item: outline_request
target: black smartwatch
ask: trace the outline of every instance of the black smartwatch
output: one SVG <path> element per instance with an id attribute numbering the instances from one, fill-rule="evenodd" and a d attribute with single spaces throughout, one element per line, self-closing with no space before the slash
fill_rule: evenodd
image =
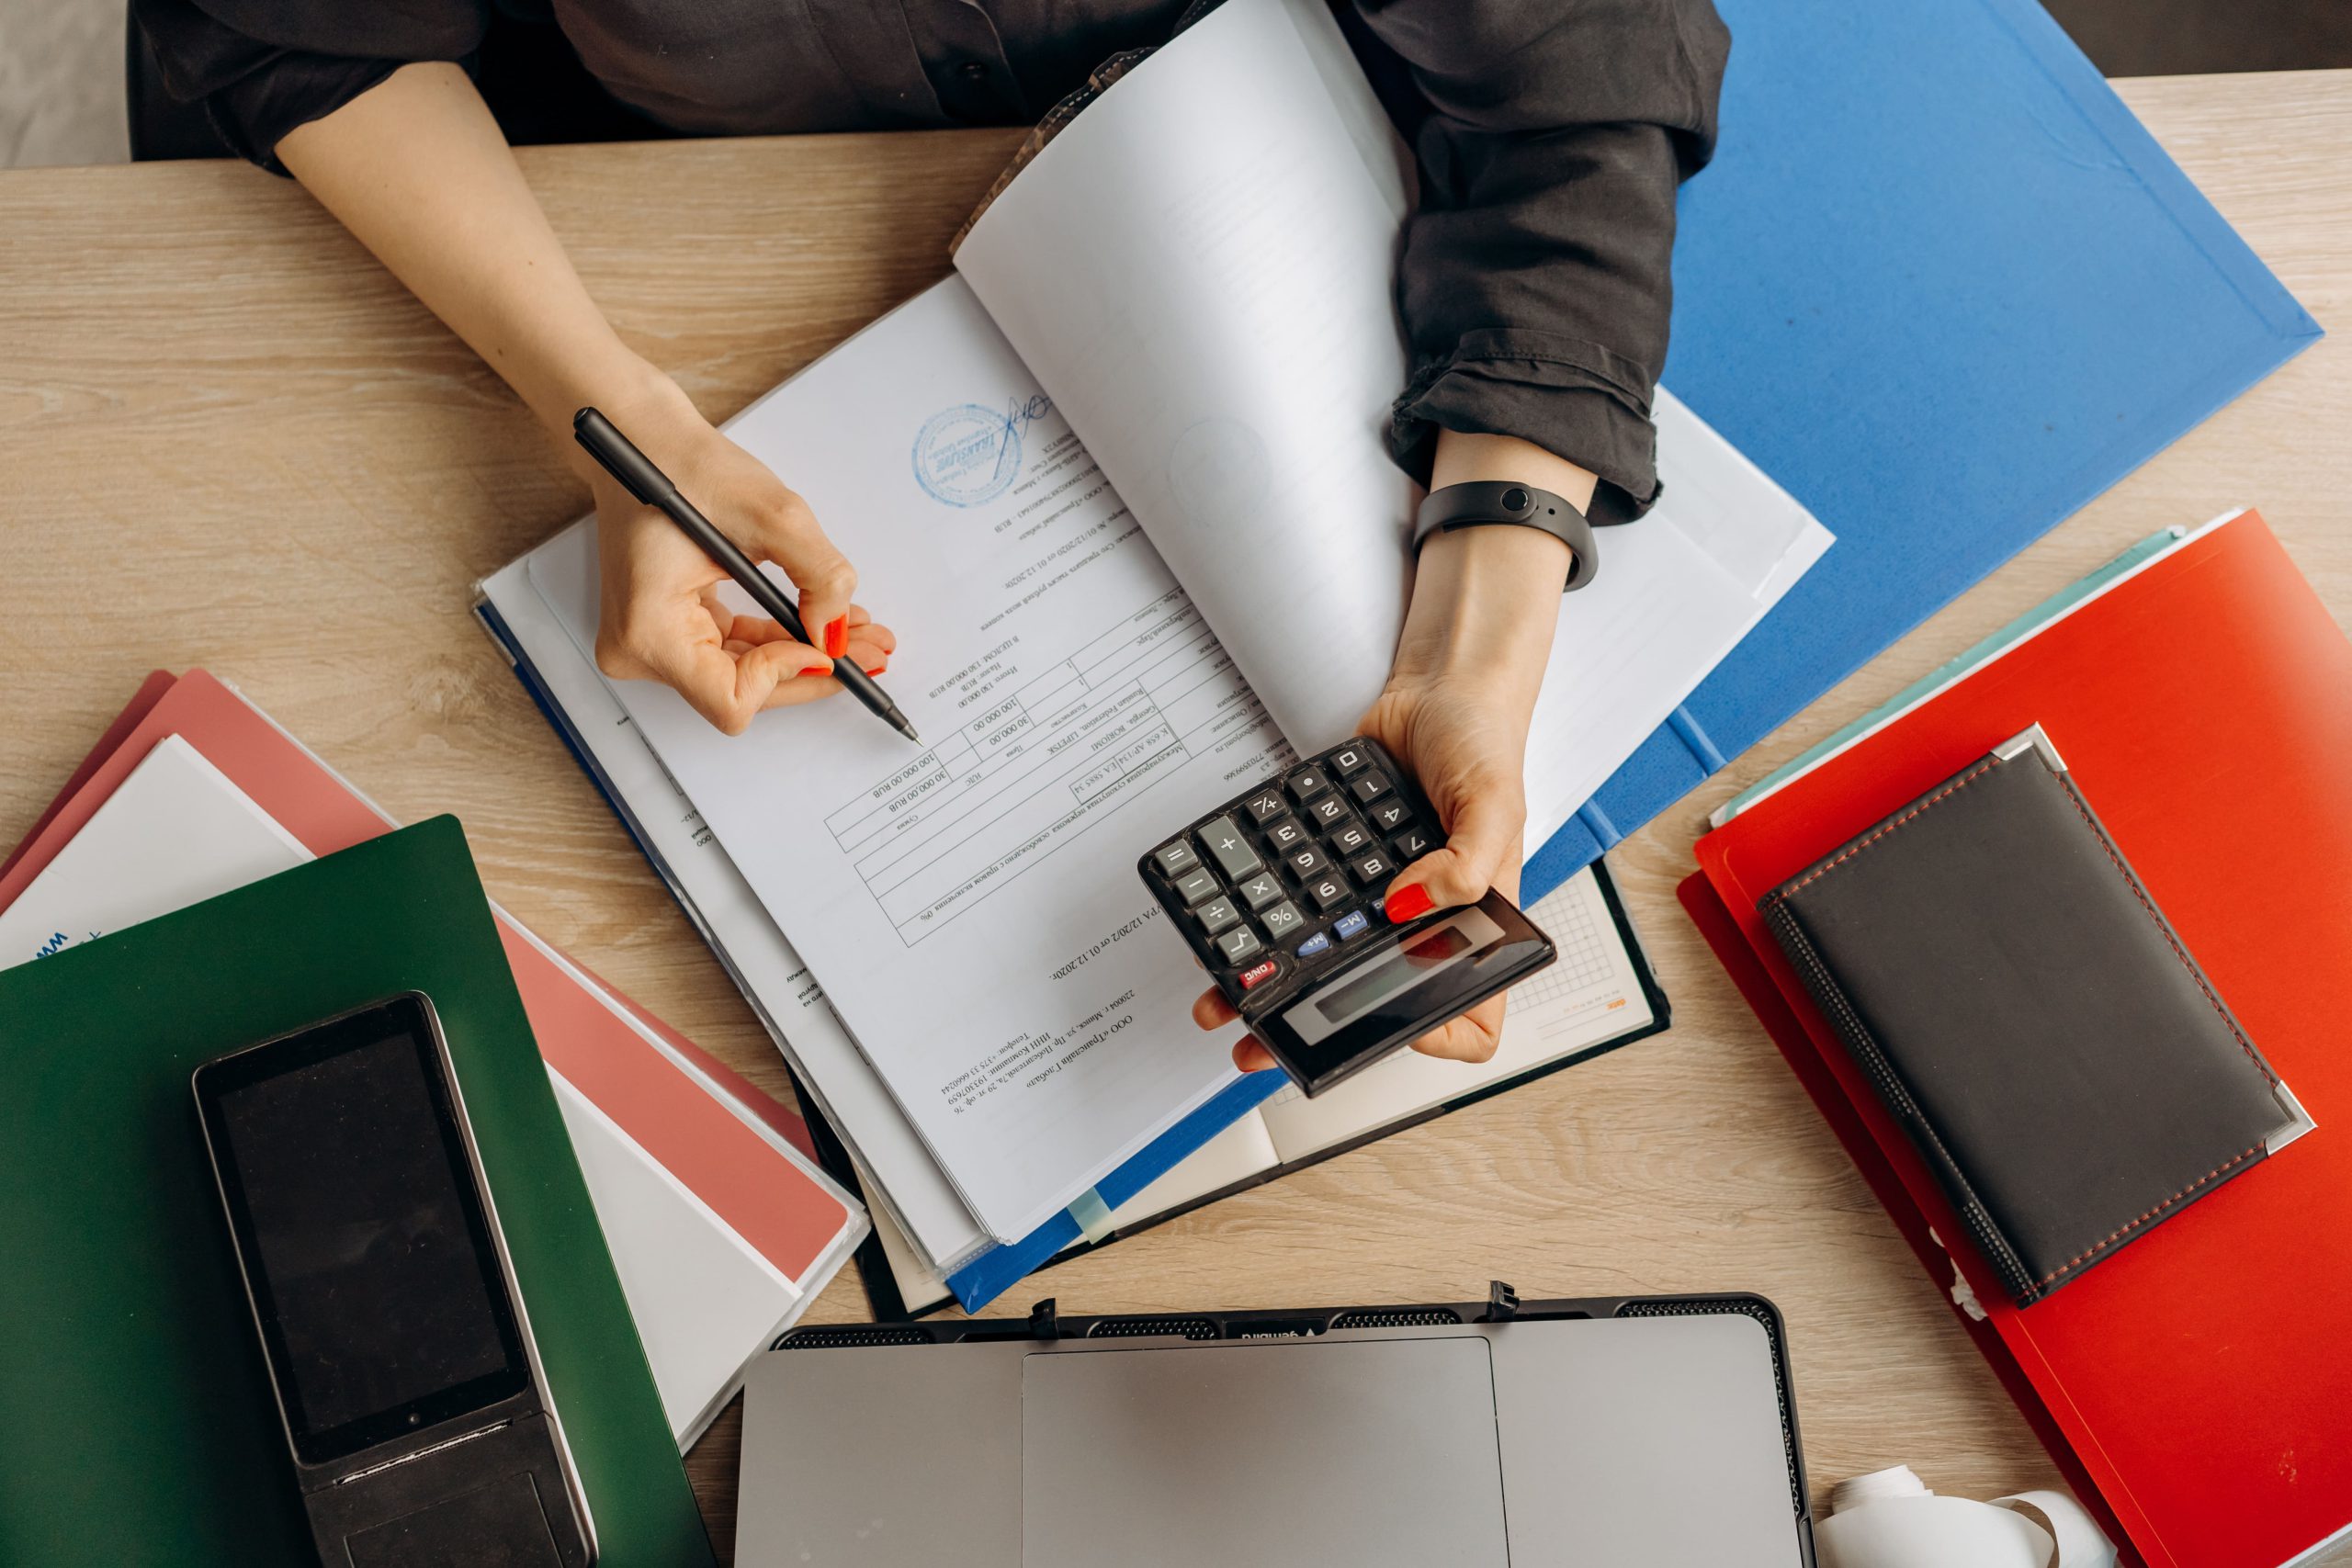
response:
<path id="1" fill-rule="evenodd" d="M 1419 507 L 1412 541 L 1415 556 L 1430 534 L 1484 525 L 1512 525 L 1536 528 L 1560 538 L 1571 550 L 1572 565 L 1563 592 L 1573 591 L 1588 584 L 1598 572 L 1598 553 L 1591 527 L 1583 513 L 1555 493 L 1515 482 L 1464 482 L 1430 491 Z"/>

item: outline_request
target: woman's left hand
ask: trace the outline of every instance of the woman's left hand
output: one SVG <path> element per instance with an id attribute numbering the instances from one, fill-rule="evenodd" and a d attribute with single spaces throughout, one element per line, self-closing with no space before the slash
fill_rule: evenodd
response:
<path id="1" fill-rule="evenodd" d="M 1544 532 L 1502 525 L 1433 536 L 1422 551 L 1404 635 L 1387 685 L 1360 727 L 1415 776 L 1448 836 L 1445 844 L 1406 867 L 1387 887 L 1384 903 L 1391 919 L 1401 923 L 1430 909 L 1473 903 L 1492 887 L 1516 897 L 1526 809 L 1523 784 L 1526 735 L 1549 653 L 1570 558 L 1566 545 Z M 1413 1043 L 1427 1055 L 1475 1063 L 1488 1060 L 1499 1046 L 1506 998 L 1498 995 Z M 1221 993 L 1212 988 L 1195 1000 L 1193 1016 L 1204 1030 L 1226 1027 L 1238 1016 Z M 1235 1064 L 1246 1072 L 1276 1065 L 1259 1041 L 1246 1035 L 1234 1048 Z"/>

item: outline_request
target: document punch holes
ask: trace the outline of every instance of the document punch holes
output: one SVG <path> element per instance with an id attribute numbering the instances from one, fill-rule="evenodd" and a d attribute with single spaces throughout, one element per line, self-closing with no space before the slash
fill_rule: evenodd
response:
<path id="1" fill-rule="evenodd" d="M 1405 771 L 1376 743 L 1360 736 L 1271 777 L 1142 856 L 1138 869 L 1170 920 L 1248 1025 L 1306 1094 L 1316 1095 L 1555 961 L 1555 946 L 1507 898 L 1491 889 L 1476 905 L 1431 911 L 1392 926 L 1383 909 L 1384 892 L 1401 870 L 1444 842 L 1434 813 Z"/>

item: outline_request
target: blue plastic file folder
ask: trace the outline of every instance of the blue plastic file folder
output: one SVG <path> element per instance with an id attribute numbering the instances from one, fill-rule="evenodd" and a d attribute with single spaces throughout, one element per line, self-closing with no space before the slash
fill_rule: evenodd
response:
<path id="1" fill-rule="evenodd" d="M 1532 902 L 1645 823 L 1940 606 L 2320 335 L 2319 327 L 2188 181 L 2038 5 L 2023 0 L 1715 0 L 1734 36 L 1717 158 L 1682 195 L 1668 386 L 1812 510 L 1838 538 L 1827 555 L 1526 867 L 1522 897 Z M 2213 496 L 2212 511 L 2252 497 Z"/>

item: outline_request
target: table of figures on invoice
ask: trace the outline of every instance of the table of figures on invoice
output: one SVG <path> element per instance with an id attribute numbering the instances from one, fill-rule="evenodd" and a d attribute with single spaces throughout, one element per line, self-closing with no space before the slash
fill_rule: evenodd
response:
<path id="1" fill-rule="evenodd" d="M 1021 669 L 1017 640 L 994 657 L 1001 669 L 980 685 L 979 712 L 948 739 L 865 790 L 826 818 L 826 827 L 909 947 L 1077 839 L 1114 804 L 1183 761 L 1215 753 L 1268 752 L 1270 770 L 1288 756 L 1261 707 L 1181 588 L 1174 589 L 1038 673 Z"/>

